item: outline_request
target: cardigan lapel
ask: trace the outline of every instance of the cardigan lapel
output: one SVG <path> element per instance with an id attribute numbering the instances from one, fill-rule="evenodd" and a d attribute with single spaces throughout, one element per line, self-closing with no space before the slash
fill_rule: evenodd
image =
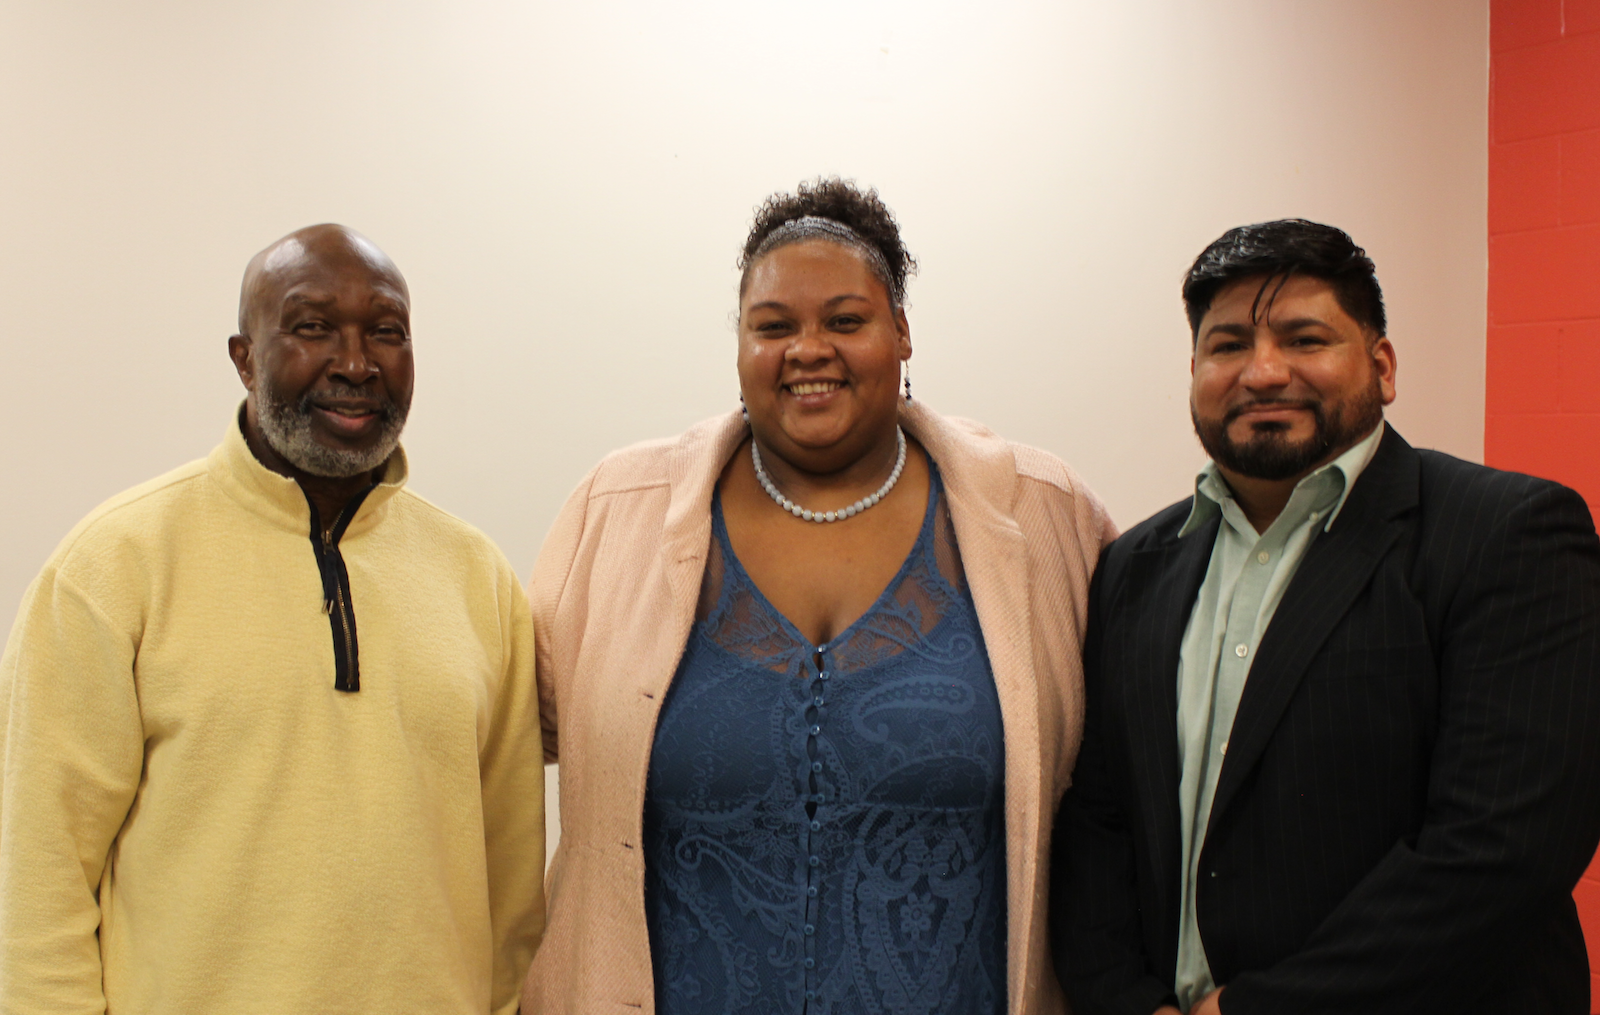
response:
<path id="1" fill-rule="evenodd" d="M 1324 642 L 1364 590 L 1380 562 L 1404 530 L 1406 522 L 1398 517 L 1418 504 L 1420 457 L 1392 428 L 1387 430 L 1373 459 L 1360 476 L 1330 530 L 1316 535 L 1262 638 L 1242 694 L 1219 778 L 1207 831 L 1214 828 L 1265 749 L 1299 683 Z"/>
<path id="2" fill-rule="evenodd" d="M 684 433 L 673 447 L 668 467 L 670 498 L 660 540 L 660 568 L 667 581 L 669 596 L 666 614 L 661 619 L 680 648 L 686 645 L 693 623 L 711 540 L 711 501 L 716 482 L 729 459 L 749 430 L 737 412 L 705 421 Z M 655 698 L 657 711 L 676 672 L 675 666 L 661 674 Z"/>
<path id="3" fill-rule="evenodd" d="M 995 435 L 964 432 L 916 401 L 902 408 L 901 421 L 907 432 L 921 443 L 940 470 L 965 574 L 977 613 L 999 693 L 1006 739 L 1006 769 L 1038 770 L 1037 678 L 1033 667 L 1027 545 L 1011 510 L 1016 488 L 1016 466 L 1009 445 Z"/>
<path id="4" fill-rule="evenodd" d="M 1013 999 L 1025 997 L 1026 958 L 1033 946 L 1031 922 L 1021 918 L 1034 904 L 1032 887 L 1038 883 L 1036 844 L 1044 821 L 1040 805 L 1041 757 L 1038 678 L 1034 666 L 1027 544 L 1012 512 L 1018 475 L 1010 445 L 993 433 L 966 430 L 935 414 L 919 401 L 902 406 L 901 424 L 922 445 L 940 470 L 965 574 L 980 624 L 1000 702 L 1004 736 L 1008 905 L 1014 921 L 1008 949 L 1008 990 Z"/>
<path id="5" fill-rule="evenodd" d="M 651 705 L 640 713 L 638 733 L 628 738 L 639 777 L 634 782 L 632 841 L 642 842 L 644 806 L 649 766 L 660 710 L 678 670 L 678 661 L 691 633 L 711 537 L 710 502 L 717 478 L 735 448 L 748 431 L 737 413 L 704 421 L 682 434 L 672 446 L 668 460 L 669 501 L 660 536 L 655 571 L 659 579 L 647 568 L 640 568 L 640 587 L 634 591 L 636 608 L 652 612 L 673 652 L 671 666 L 643 667 L 644 692 Z"/>

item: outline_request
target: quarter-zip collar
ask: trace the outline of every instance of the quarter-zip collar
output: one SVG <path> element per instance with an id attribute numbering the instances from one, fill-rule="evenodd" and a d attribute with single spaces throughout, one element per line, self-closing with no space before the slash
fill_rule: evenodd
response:
<path id="1" fill-rule="evenodd" d="M 242 403 L 228 427 L 222 443 L 208 455 L 207 471 L 238 504 L 277 527 L 305 537 L 312 531 L 309 504 L 298 482 L 270 470 L 260 463 L 248 446 L 242 431 L 244 407 Z M 385 465 L 383 478 L 360 503 L 341 534 L 344 542 L 359 537 L 380 523 L 387 512 L 387 503 L 407 482 L 409 471 L 404 449 L 398 447 Z"/>
<path id="2" fill-rule="evenodd" d="M 382 480 L 353 497 L 325 532 L 317 508 L 296 481 L 265 468 L 250 449 L 241 429 L 245 408 L 241 405 L 221 444 L 208 458 L 208 472 L 234 501 L 276 526 L 309 539 L 321 582 L 320 608 L 329 618 L 335 667 L 334 690 L 352 693 L 360 691 L 360 661 L 353 590 L 341 547 L 345 541 L 357 538 L 380 523 L 386 513 L 388 501 L 401 489 L 409 473 L 403 450 L 397 447 L 385 466 Z"/>
<path id="3" fill-rule="evenodd" d="M 323 586 L 323 608 L 330 621 L 336 671 L 334 686 L 336 690 L 354 693 L 360 690 L 359 650 L 353 593 L 349 576 L 339 544 L 351 521 L 358 513 L 363 502 L 377 488 L 375 484 L 353 497 L 328 528 L 324 530 L 316 504 L 307 496 L 311 525 L 310 538 Z"/>

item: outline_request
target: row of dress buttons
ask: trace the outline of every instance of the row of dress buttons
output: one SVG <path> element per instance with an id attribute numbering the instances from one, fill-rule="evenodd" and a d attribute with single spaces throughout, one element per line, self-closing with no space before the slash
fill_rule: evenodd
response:
<path id="1" fill-rule="evenodd" d="M 825 703 L 825 695 L 821 689 L 830 678 L 830 672 L 822 668 L 818 673 L 819 685 L 811 703 L 816 712 L 815 719 L 807 730 L 809 747 L 821 733 L 821 710 Z M 814 879 L 818 876 L 821 862 L 819 854 L 811 853 L 808 857 L 809 874 L 806 893 L 808 911 L 819 893 Z M 807 921 L 803 926 L 808 951 L 814 945 L 815 925 Z M 821 830 L 821 821 L 812 816 L 806 826 L 813 835 Z M 808 971 L 814 970 L 816 963 L 814 956 L 808 954 L 803 961 L 804 968 Z M 821 761 L 813 759 L 810 766 L 813 775 L 820 774 L 824 767 Z M 816 1000 L 818 993 L 809 985 L 803 994 L 808 1002 Z M 825 802 L 825 793 L 818 792 L 813 794 L 812 801 L 818 804 Z M 817 652 L 821 654 L 823 647 L 818 647 Z"/>
<path id="2" fill-rule="evenodd" d="M 1237 657 L 1242 658 L 1246 657 L 1250 651 L 1246 644 L 1241 643 L 1235 646 L 1234 652 Z M 1271 557 L 1269 551 L 1263 550 L 1257 553 L 1256 558 L 1259 563 L 1265 565 L 1270 561 Z"/>

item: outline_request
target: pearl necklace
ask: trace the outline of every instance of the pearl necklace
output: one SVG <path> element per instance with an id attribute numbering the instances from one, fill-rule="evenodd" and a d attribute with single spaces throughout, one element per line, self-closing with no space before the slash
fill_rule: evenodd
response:
<path id="1" fill-rule="evenodd" d="M 787 512 L 806 521 L 821 523 L 838 521 L 851 517 L 876 505 L 896 484 L 901 475 L 906 459 L 906 441 L 903 431 L 897 426 L 897 456 L 895 465 L 889 477 L 877 491 L 842 509 L 824 512 L 805 509 L 791 501 L 780 493 L 764 468 L 758 447 L 753 437 L 751 441 L 753 463 L 757 479 L 770 497 Z"/>

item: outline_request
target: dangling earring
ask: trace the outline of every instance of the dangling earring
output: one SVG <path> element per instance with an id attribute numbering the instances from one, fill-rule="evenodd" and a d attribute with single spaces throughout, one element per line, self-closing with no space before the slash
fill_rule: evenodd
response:
<path id="1" fill-rule="evenodd" d="M 739 399 L 742 419 L 747 425 L 749 422 L 749 415 L 741 392 Z"/>
<path id="2" fill-rule="evenodd" d="M 903 362 L 903 369 L 905 400 L 908 403 L 912 401 L 911 382 L 909 368 L 909 361 Z"/>

